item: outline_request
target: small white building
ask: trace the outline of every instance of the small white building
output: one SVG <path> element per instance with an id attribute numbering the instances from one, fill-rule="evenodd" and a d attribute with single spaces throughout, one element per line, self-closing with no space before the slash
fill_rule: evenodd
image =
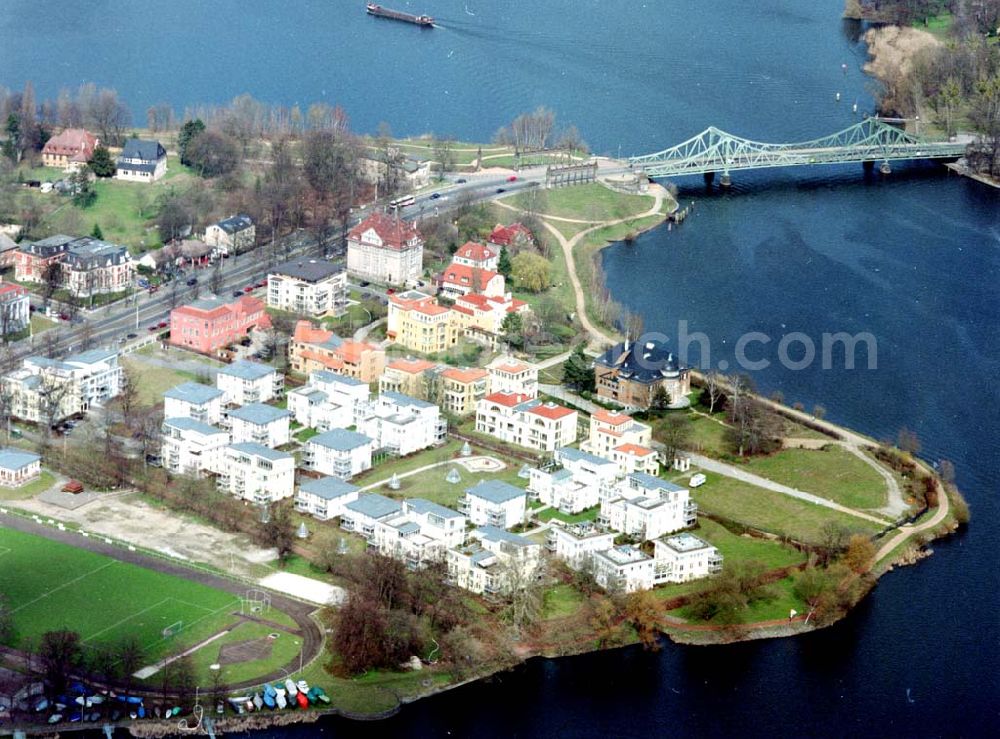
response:
<path id="1" fill-rule="evenodd" d="M 233 443 L 254 442 L 274 449 L 290 442 L 290 413 L 286 410 L 260 403 L 250 403 L 241 407 L 230 410 L 225 419 L 224 424 L 229 426 Z"/>
<path id="2" fill-rule="evenodd" d="M 565 561 L 570 568 L 577 570 L 592 567 L 592 558 L 595 553 L 611 549 L 614 545 L 615 533 L 604 530 L 590 522 L 562 526 L 554 524 L 548 531 L 546 537 L 546 548 L 555 556 Z"/>
<path id="3" fill-rule="evenodd" d="M 131 138 L 126 141 L 116 163 L 116 179 L 151 183 L 159 179 L 167 172 L 167 153 L 165 149 L 158 141 Z"/>
<path id="4" fill-rule="evenodd" d="M 298 491 L 295 504 L 296 510 L 302 513 L 313 515 L 316 519 L 327 520 L 343 516 L 347 504 L 357 500 L 359 496 L 357 487 L 335 477 L 326 476 L 310 480 L 301 484 Z"/>
<path id="5" fill-rule="evenodd" d="M 248 403 L 263 403 L 281 396 L 284 390 L 284 378 L 272 367 L 256 362 L 240 360 L 219 369 L 216 376 L 216 387 L 224 392 L 223 403 L 233 405 L 244 405 Z"/>
<path id="6" fill-rule="evenodd" d="M 578 412 L 554 403 L 547 403 L 518 394 L 495 392 L 478 401 L 476 407 L 476 431 L 490 435 L 504 442 L 552 453 L 558 447 L 568 446 L 576 440 Z"/>
<path id="7" fill-rule="evenodd" d="M 369 542 L 374 540 L 376 523 L 397 515 L 402 511 L 402 503 L 388 498 L 379 494 L 360 494 L 357 499 L 345 504 L 340 523 L 342 529 L 359 534 Z"/>
<path id="8" fill-rule="evenodd" d="M 596 581 L 601 587 L 610 592 L 630 593 L 639 590 L 647 590 L 653 587 L 655 579 L 655 564 L 653 559 L 632 545 L 620 545 L 607 550 L 593 553 L 592 559 L 593 575 Z"/>
<path id="9" fill-rule="evenodd" d="M 504 529 L 510 528 L 525 521 L 526 508 L 526 492 L 500 480 L 482 480 L 465 491 L 465 496 L 459 506 L 459 510 L 467 515 L 472 523 L 478 526 L 493 526 Z"/>
<path id="10" fill-rule="evenodd" d="M 295 460 L 291 454 L 280 452 L 257 443 L 248 442 L 230 445 L 223 450 L 220 461 L 217 482 L 218 488 L 237 497 L 261 505 L 290 497 L 294 494 Z"/>
<path id="11" fill-rule="evenodd" d="M 503 355 L 497 357 L 486 366 L 490 376 L 489 393 L 519 394 L 528 399 L 536 398 L 538 393 L 538 368 L 534 365 L 514 358 L 508 355 Z"/>
<path id="12" fill-rule="evenodd" d="M 618 467 L 612 462 L 573 448 L 562 447 L 556 450 L 552 462 L 540 468 L 530 469 L 529 474 L 528 494 L 545 504 L 554 507 L 567 514 L 575 514 L 600 503 L 600 488 L 613 484 L 618 474 Z"/>
<path id="13" fill-rule="evenodd" d="M 235 215 L 207 227 L 203 239 L 206 244 L 215 247 L 216 253 L 222 256 L 227 256 L 243 252 L 253 248 L 256 236 L 255 227 L 251 218 L 246 215 Z"/>
<path id="14" fill-rule="evenodd" d="M 223 391 L 215 387 L 194 382 L 186 382 L 167 390 L 164 394 L 164 418 L 190 418 L 210 425 L 218 424 L 222 416 Z"/>
<path id="15" fill-rule="evenodd" d="M 678 583 L 701 578 L 716 574 L 722 570 L 723 558 L 717 548 L 692 534 L 686 532 L 654 541 L 655 583 L 669 582 Z"/>
<path id="16" fill-rule="evenodd" d="M 343 315 L 347 309 L 346 273 L 341 266 L 322 259 L 301 259 L 283 263 L 273 268 L 268 275 L 267 306 L 312 317 L 333 316 Z"/>
<path id="17" fill-rule="evenodd" d="M 475 593 L 493 596 L 510 593 L 514 588 L 523 587 L 538 577 L 541 560 L 541 545 L 528 539 L 492 526 L 477 528 L 470 536 L 471 542 L 461 547 L 450 549 L 447 553 L 448 577 L 451 583 Z"/>
<path id="18" fill-rule="evenodd" d="M 417 569 L 429 562 L 444 560 L 446 549 L 461 545 L 465 536 L 466 516 L 428 500 L 415 498 L 403 501 L 401 511 L 396 515 L 376 521 L 371 542 L 384 555 L 403 560 L 410 568 Z"/>
<path id="19" fill-rule="evenodd" d="M 230 444 L 229 434 L 224 430 L 192 418 L 182 416 L 165 418 L 161 427 L 162 433 L 161 458 L 163 466 L 172 473 L 200 476 L 204 473 L 217 471 L 220 467 L 222 450 Z"/>
<path id="20" fill-rule="evenodd" d="M 358 425 L 358 431 L 374 440 L 376 449 L 381 449 L 395 456 L 404 456 L 445 442 L 447 423 L 440 416 L 440 410 L 435 404 L 398 393 L 384 391 L 370 406 L 365 417 Z"/>
<path id="21" fill-rule="evenodd" d="M 598 523 L 619 532 L 649 540 L 695 525 L 697 516 L 697 505 L 691 498 L 688 490 L 667 481 L 641 473 L 634 473 L 611 487 L 602 490 L 601 509 Z"/>
<path id="22" fill-rule="evenodd" d="M 41 456 L 33 453 L 13 448 L 1 448 L 0 453 L 0 486 L 7 487 L 17 487 L 29 482 L 40 475 Z"/>
<path id="23" fill-rule="evenodd" d="M 327 475 L 346 480 L 372 467 L 372 454 L 376 446 L 372 439 L 362 434 L 344 429 L 332 429 L 308 440 L 305 445 L 302 462 L 305 468 Z"/>

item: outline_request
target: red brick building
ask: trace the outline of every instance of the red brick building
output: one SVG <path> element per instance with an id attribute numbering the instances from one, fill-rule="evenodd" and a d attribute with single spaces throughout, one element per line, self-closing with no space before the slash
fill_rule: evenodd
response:
<path id="1" fill-rule="evenodd" d="M 262 301 L 250 295 L 244 295 L 230 303 L 214 298 L 203 299 L 171 311 L 170 322 L 170 343 L 202 353 L 213 354 L 219 349 L 246 336 L 250 331 L 271 328 L 271 322 Z"/>

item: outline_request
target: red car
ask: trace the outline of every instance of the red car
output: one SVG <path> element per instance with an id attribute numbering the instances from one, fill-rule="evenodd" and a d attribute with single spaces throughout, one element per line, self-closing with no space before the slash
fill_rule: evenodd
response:
<path id="1" fill-rule="evenodd" d="M 507 178 L 507 182 L 516 182 L 518 178 L 516 175 L 512 175 Z"/>
<path id="2" fill-rule="evenodd" d="M 153 332 L 153 331 L 157 331 L 159 327 L 155 324 L 148 327 L 148 331 Z"/>
<path id="3" fill-rule="evenodd" d="M 161 329 L 168 327 L 169 323 L 167 321 L 163 321 L 159 323 L 157 327 Z"/>
<path id="4" fill-rule="evenodd" d="M 260 288 L 265 287 L 267 286 L 267 282 L 266 280 L 260 282 L 255 285 L 255 287 Z"/>
<path id="5" fill-rule="evenodd" d="M 149 294 L 153 294 L 157 292 L 159 288 L 160 287 L 155 285 L 148 288 L 148 292 Z"/>

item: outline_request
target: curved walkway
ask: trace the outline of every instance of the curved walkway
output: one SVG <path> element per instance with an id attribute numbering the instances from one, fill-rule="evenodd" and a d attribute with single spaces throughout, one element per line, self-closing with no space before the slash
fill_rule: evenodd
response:
<path id="1" fill-rule="evenodd" d="M 582 326 L 591 337 L 591 345 L 597 348 L 601 343 L 610 344 L 616 343 L 615 339 L 598 328 L 590 320 L 587 314 L 585 295 L 577 273 L 573 252 L 574 247 L 586 236 L 599 229 L 660 214 L 661 209 L 667 193 L 660 185 L 650 186 L 654 196 L 654 204 L 646 212 L 622 218 L 600 222 L 575 234 L 571 239 L 567 239 L 547 219 L 575 222 L 573 220 L 552 216 L 539 216 L 547 230 L 554 236 L 561 246 L 569 277 L 575 295 L 576 311 Z M 496 201 L 499 206 L 518 212 L 524 212 L 502 201 Z M 581 223 L 594 223 L 590 221 L 577 221 Z"/>
<path id="2" fill-rule="evenodd" d="M 827 508 L 875 523 L 882 527 L 888 524 L 885 519 L 847 507 L 816 495 L 781 484 L 741 469 L 735 466 L 712 459 L 699 454 L 687 453 L 692 462 L 704 469 L 760 487 Z"/>
<path id="3" fill-rule="evenodd" d="M 941 485 L 937 485 L 939 504 L 933 516 L 922 524 L 907 524 L 900 527 L 897 533 L 888 540 L 876 553 L 875 561 L 879 562 L 907 539 L 915 534 L 935 528 L 948 516 L 950 509 L 950 501 L 945 491 L 941 489 Z"/>

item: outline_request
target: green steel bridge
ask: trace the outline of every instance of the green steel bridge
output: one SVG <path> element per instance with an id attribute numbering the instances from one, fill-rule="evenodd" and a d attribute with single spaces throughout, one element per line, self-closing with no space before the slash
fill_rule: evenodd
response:
<path id="1" fill-rule="evenodd" d="M 894 124 L 903 120 L 870 117 L 850 127 L 828 136 L 810 141 L 784 144 L 762 143 L 739 137 L 712 127 L 680 144 L 656 153 L 628 158 L 629 167 L 644 171 L 649 177 L 667 177 L 691 174 L 704 174 L 709 181 L 717 173 L 722 173 L 722 184 L 728 184 L 730 171 L 778 167 L 859 162 L 871 166 L 880 161 L 883 173 L 889 173 L 889 162 L 895 160 L 932 159 L 954 159 L 965 154 L 967 141 L 931 141 L 913 134 Z"/>

